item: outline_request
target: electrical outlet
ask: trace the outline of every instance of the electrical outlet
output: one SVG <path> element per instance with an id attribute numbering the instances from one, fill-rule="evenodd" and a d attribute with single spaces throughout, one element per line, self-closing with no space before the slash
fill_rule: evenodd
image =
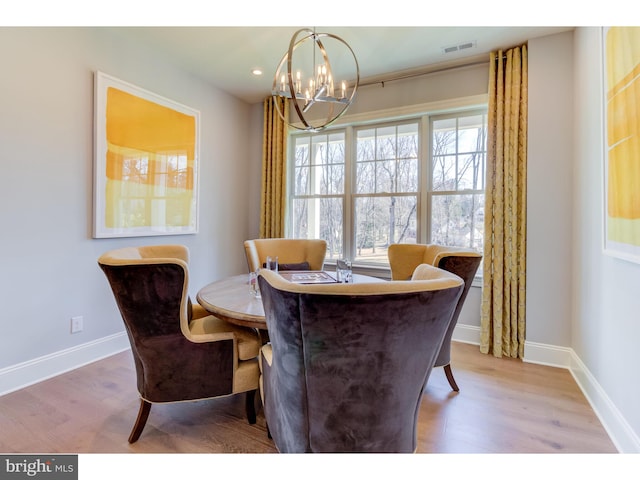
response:
<path id="1" fill-rule="evenodd" d="M 76 316 L 71 318 L 71 333 L 78 333 L 82 331 L 83 329 L 83 317 L 81 316 Z"/>

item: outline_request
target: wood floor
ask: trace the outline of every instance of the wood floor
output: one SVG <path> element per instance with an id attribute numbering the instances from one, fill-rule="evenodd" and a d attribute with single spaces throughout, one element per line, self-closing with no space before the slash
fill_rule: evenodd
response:
<path id="1" fill-rule="evenodd" d="M 244 397 L 240 396 L 176 404 L 154 405 L 145 429 L 137 443 L 129 446 L 127 439 L 138 410 L 138 397 L 135 388 L 135 376 L 130 352 L 124 352 L 57 377 L 0 397 L 0 453 L 122 453 L 143 452 L 166 453 L 269 453 L 277 451 L 267 436 L 264 417 L 260 408 L 256 425 L 249 425 L 244 417 Z M 434 369 L 424 395 L 418 424 L 418 453 L 616 453 L 616 449 L 570 374 L 567 370 L 524 363 L 515 359 L 499 359 L 479 353 L 477 346 L 454 342 L 452 353 L 453 371 L 460 389 L 459 393 L 452 392 L 441 368 Z"/>

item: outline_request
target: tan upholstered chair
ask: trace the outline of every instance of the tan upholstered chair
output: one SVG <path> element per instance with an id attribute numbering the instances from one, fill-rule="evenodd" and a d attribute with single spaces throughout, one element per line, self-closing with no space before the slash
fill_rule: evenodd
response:
<path id="1" fill-rule="evenodd" d="M 326 253 L 327 245 L 325 240 L 317 239 L 294 239 L 278 238 L 276 239 L 261 239 L 247 240 L 244 242 L 245 250 L 249 271 L 255 271 L 265 265 L 267 257 L 278 257 L 279 267 L 280 270 L 322 270 L 324 263 Z"/>
<path id="2" fill-rule="evenodd" d="M 291 283 L 273 271 L 261 270 L 258 278 L 271 342 L 261 349 L 261 392 L 268 429 L 279 452 L 414 452 L 416 448 L 416 424 L 423 390 L 440 348 L 463 288 L 463 281 L 454 274 L 424 264 L 421 280 L 398 282 L 308 285 Z"/>
<path id="3" fill-rule="evenodd" d="M 137 386 L 141 401 L 137 419 L 129 437 L 129 444 L 137 441 L 146 423 L 152 404 L 204 399 L 246 392 L 246 411 L 249 423 L 256 423 L 254 400 L 259 380 L 258 354 L 261 344 L 258 334 L 252 329 L 235 326 L 210 315 L 199 305 L 192 305 L 188 295 L 189 276 L 188 271 L 189 252 L 186 247 L 179 245 L 154 246 L 124 248 L 104 253 L 97 261 L 109 282 L 128 334 L 137 375 Z"/>
<path id="4" fill-rule="evenodd" d="M 435 364 L 436 367 L 444 367 L 445 374 L 450 385 L 455 392 L 460 390 L 454 378 L 451 368 L 451 338 L 468 292 L 482 259 L 482 255 L 473 249 L 458 247 L 449 247 L 433 244 L 391 244 L 388 249 L 388 256 L 393 280 L 406 280 L 411 278 L 416 268 L 422 264 L 428 264 L 451 272 L 462 278 L 465 284 L 463 292 L 459 300 L 450 326 Z"/>

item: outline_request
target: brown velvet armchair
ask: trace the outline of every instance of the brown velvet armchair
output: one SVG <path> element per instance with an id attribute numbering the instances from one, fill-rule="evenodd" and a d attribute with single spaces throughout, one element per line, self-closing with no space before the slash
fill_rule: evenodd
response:
<path id="1" fill-rule="evenodd" d="M 189 276 L 188 271 L 189 251 L 183 245 L 160 245 L 154 246 L 122 248 L 105 253 L 97 261 L 107 277 L 127 331 L 137 374 L 137 386 L 141 401 L 137 419 L 129 437 L 129 444 L 137 441 L 146 423 L 152 404 L 196 400 L 246 392 L 246 413 L 250 424 L 256 422 L 254 399 L 259 380 L 258 356 L 261 343 L 257 332 L 251 329 L 235 326 L 210 315 L 198 304 L 192 305 L 188 295 Z"/>
<path id="2" fill-rule="evenodd" d="M 464 289 L 457 306 L 450 326 L 445 337 L 441 350 L 435 363 L 436 367 L 444 366 L 444 371 L 451 388 L 455 391 L 460 391 L 451 370 L 451 339 L 461 311 L 471 285 L 482 259 L 482 255 L 473 249 L 458 247 L 450 247 L 433 244 L 391 244 L 388 249 L 388 256 L 393 280 L 406 280 L 410 278 L 418 265 L 426 263 L 451 272 L 462 278 L 464 282 Z"/>
<path id="3" fill-rule="evenodd" d="M 317 239 L 299 239 L 278 238 L 274 239 L 261 239 L 245 240 L 244 245 L 249 272 L 253 272 L 262 267 L 266 262 L 267 256 L 274 257 L 278 257 L 279 267 L 280 270 L 322 270 L 324 263 L 326 253 L 327 245 L 325 240 Z"/>
<path id="4" fill-rule="evenodd" d="M 258 278 L 271 342 L 262 347 L 260 359 L 261 373 L 260 385 L 265 415 L 270 434 L 280 452 L 414 452 L 417 446 L 416 425 L 423 390 L 464 286 L 459 277 L 425 264 L 430 274 L 423 280 L 397 282 L 309 285 L 293 284 L 273 271 L 261 270 Z"/>

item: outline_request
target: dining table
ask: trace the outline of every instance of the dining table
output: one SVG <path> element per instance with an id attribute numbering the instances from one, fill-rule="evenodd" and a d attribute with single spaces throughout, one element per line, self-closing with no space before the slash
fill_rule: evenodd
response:
<path id="1" fill-rule="evenodd" d="M 221 279 L 208 284 L 199 290 L 196 297 L 199 304 L 211 314 L 233 324 L 257 329 L 266 333 L 267 327 L 264 310 L 261 297 L 254 296 L 249 289 L 249 274 L 240 274 Z M 359 274 L 352 274 L 353 283 L 385 282 L 386 280 L 375 277 Z M 327 273 L 334 276 L 333 272 Z"/>

